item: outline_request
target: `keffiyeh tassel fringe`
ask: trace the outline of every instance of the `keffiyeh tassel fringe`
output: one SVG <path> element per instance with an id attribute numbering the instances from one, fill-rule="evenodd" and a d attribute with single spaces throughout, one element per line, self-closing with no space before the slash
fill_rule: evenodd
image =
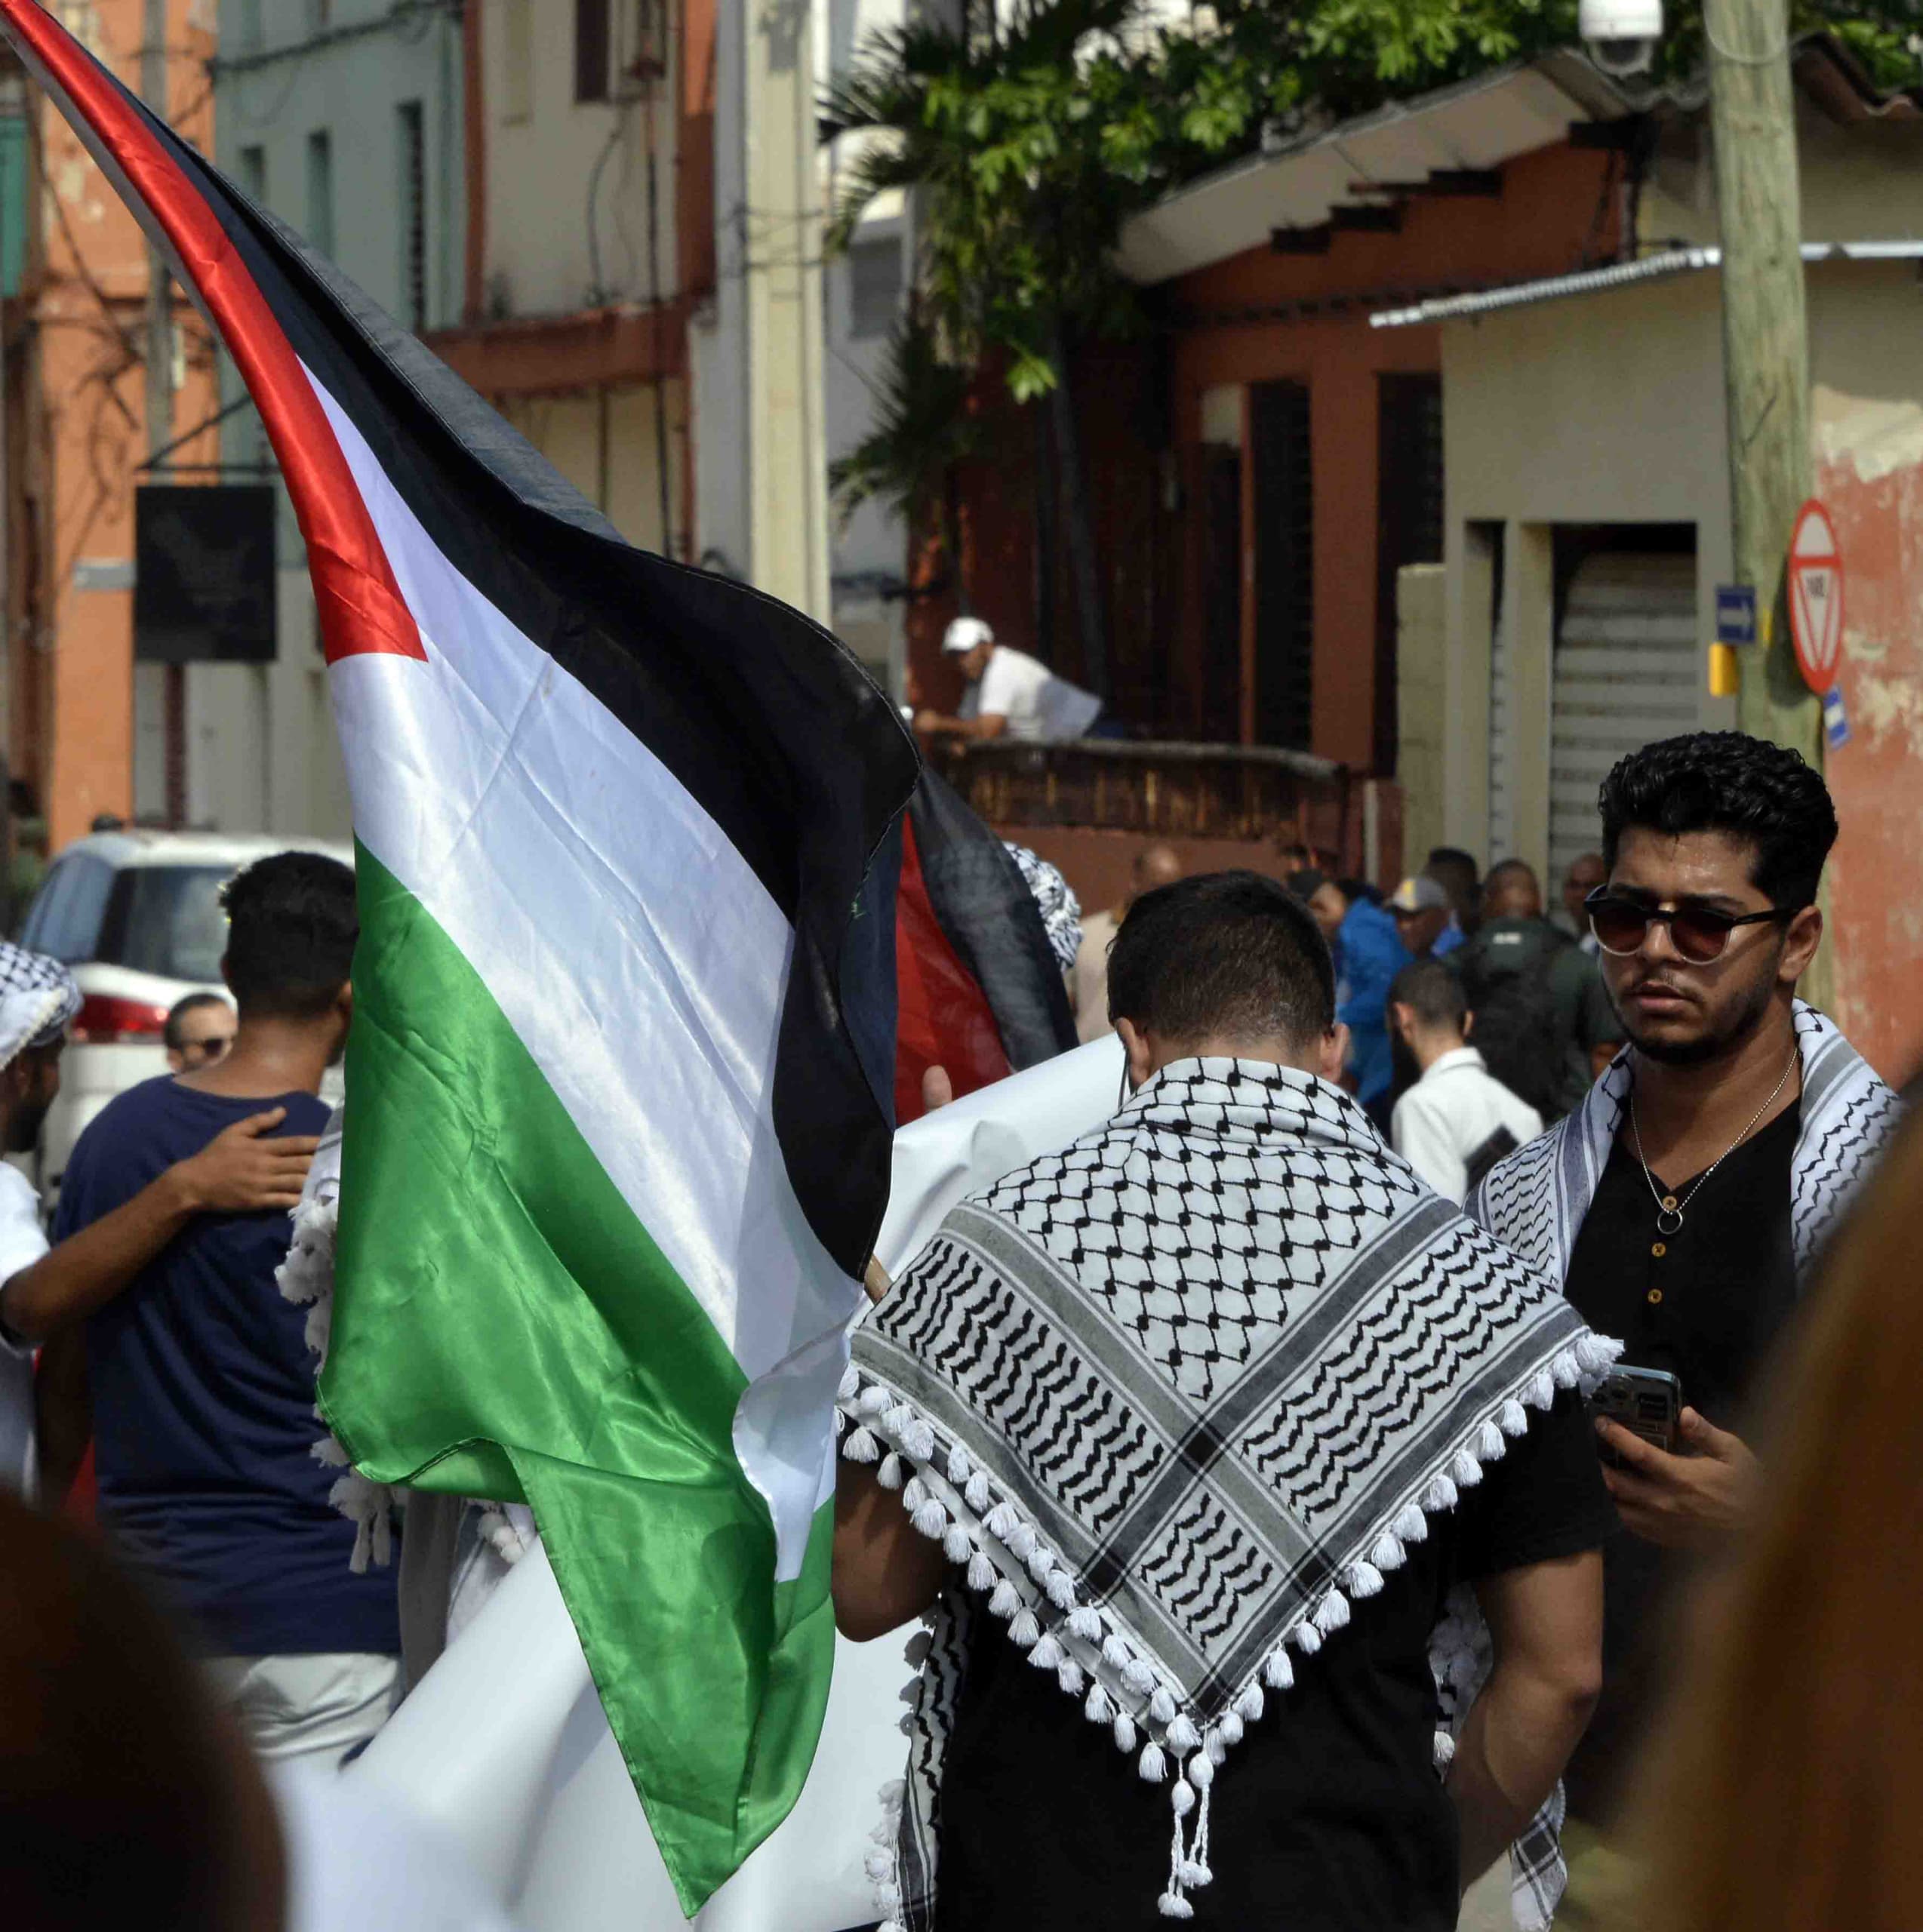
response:
<path id="1" fill-rule="evenodd" d="M 1157 1904 L 1163 1917 L 1192 1917 L 1189 1893 L 1210 1884 L 1209 1800 L 1217 1767 L 1264 1709 L 1263 1688 L 1285 1691 L 1294 1681 L 1289 1651 L 1310 1657 L 1352 1620 L 1352 1601 L 1376 1596 L 1407 1560 L 1408 1546 L 1427 1538 L 1427 1515 L 1451 1508 L 1528 1426 L 1525 1407 L 1546 1411 L 1563 1389 L 1593 1389 L 1620 1352 L 1621 1344 L 1584 1333 L 1474 1422 L 1422 1487 L 1371 1529 L 1328 1587 L 1266 1656 L 1217 1724 L 1205 1732 L 1121 1631 L 1076 1596 L 1073 1576 L 1008 1497 L 999 1495 L 958 1444 L 942 1444 L 931 1425 L 888 1389 L 849 1368 L 839 1392 L 848 1427 L 840 1446 L 850 1460 L 881 1465 L 877 1479 L 898 1491 L 917 1531 L 942 1545 L 1033 1666 L 1054 1670 L 1064 1693 L 1081 1700 L 1088 1721 L 1109 1724 L 1118 1751 L 1135 1755 L 1140 1777 L 1159 1784 L 1174 1767 L 1170 1879 Z M 901 1932 L 900 1869 L 892 1854 L 870 1861 L 883 1932 Z M 885 1826 L 876 1838 L 893 1839 L 900 1816 L 902 1786 L 884 1789 Z M 1448 1733 L 1437 1733 L 1438 1770 L 1454 1752 Z M 908 1659 L 918 1669 L 928 1649 L 924 1635 Z"/>
<path id="2" fill-rule="evenodd" d="M 303 1201 L 294 1214 L 294 1234 L 286 1260 L 276 1272 L 276 1282 L 285 1300 L 308 1309 L 305 1343 L 324 1367 L 330 1343 L 338 1209 L 337 1198 Z M 355 1574 L 364 1574 L 371 1563 L 384 1568 L 391 1564 L 395 1494 L 392 1486 L 373 1481 L 352 1468 L 343 1447 L 330 1431 L 313 1444 L 310 1453 L 322 1465 L 346 1472 L 330 1490 L 330 1503 L 356 1525 L 356 1537 L 349 1563 Z M 325 1421 L 317 1408 L 316 1420 Z"/>

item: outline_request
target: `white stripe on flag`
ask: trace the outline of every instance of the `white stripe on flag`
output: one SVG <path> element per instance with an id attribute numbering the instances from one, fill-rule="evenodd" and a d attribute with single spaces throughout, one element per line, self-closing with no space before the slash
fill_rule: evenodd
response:
<path id="1" fill-rule="evenodd" d="M 753 1380 L 821 1336 L 839 1334 L 860 1294 L 822 1248 L 802 1214 L 783 1165 L 771 1112 L 774 1046 L 793 935 L 786 920 L 740 853 L 666 767 L 583 685 L 525 635 L 453 567 L 394 489 L 355 426 L 314 381 L 429 654 L 428 663 L 380 653 L 351 655 L 334 665 L 330 678 L 360 839 L 446 932 L 481 977 L 616 1186 Z M 766 1416 L 749 1436 L 737 1430 L 744 1463 L 774 1512 L 783 1576 L 797 1571 L 811 1518 L 832 1480 L 827 1414 Z M 798 1379 L 793 1398 L 812 1414 L 839 1374 L 817 1358 Z"/>

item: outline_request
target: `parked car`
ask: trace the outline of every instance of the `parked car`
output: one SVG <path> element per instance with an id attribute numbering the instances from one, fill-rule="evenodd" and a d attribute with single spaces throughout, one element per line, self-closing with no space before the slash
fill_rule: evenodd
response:
<path id="1" fill-rule="evenodd" d="M 351 850 L 327 841 L 125 829 L 88 835 L 66 848 L 55 861 L 30 906 L 20 933 L 22 943 L 60 960 L 72 969 L 83 997 L 63 1060 L 61 1091 L 43 1129 L 37 1179 L 51 1199 L 80 1133 L 109 1101 L 129 1087 L 167 1071 L 162 1030 L 175 1001 L 195 989 L 222 990 L 220 967 L 225 946 L 225 920 L 218 899 L 222 884 L 246 863 L 288 849 L 315 850 L 352 864 Z"/>

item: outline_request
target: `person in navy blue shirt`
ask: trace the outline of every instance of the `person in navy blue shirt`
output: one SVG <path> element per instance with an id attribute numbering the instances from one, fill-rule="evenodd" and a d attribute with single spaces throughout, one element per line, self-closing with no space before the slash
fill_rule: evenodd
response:
<path id="1" fill-rule="evenodd" d="M 397 1685 L 399 1636 L 393 1571 L 352 1571 L 355 1530 L 328 1500 L 337 1473 L 315 1461 L 315 1361 L 304 1343 L 305 1315 L 279 1294 L 275 1276 L 289 1248 L 293 1226 L 286 1211 L 201 1214 L 189 1223 L 118 1299 L 92 1315 L 85 1332 L 101 1521 L 115 1546 L 183 1622 L 214 1682 L 263 1756 L 337 1764 L 374 1734 L 391 1708 Z M 224 894 L 229 929 L 223 972 L 239 1013 L 235 1044 L 217 1064 L 138 1085 L 112 1101 L 81 1137 L 66 1174 L 56 1232 L 63 1238 L 109 1214 L 224 1128 L 269 1114 L 263 1134 L 318 1137 L 329 1111 L 316 1095 L 325 1072 L 343 1051 L 352 1009 L 349 973 L 357 928 L 351 871 L 322 856 L 290 852 L 260 861 L 237 875 Z"/>
<path id="2" fill-rule="evenodd" d="M 1392 915 L 1359 893 L 1352 894 L 1335 879 L 1316 871 L 1293 874 L 1288 882 L 1291 891 L 1306 903 L 1331 948 L 1337 975 L 1337 1020 L 1349 1029 L 1352 1044 L 1348 1072 L 1355 1082 L 1356 1097 L 1365 1109 L 1380 1109 L 1389 1097 L 1394 1070 L 1386 1006 L 1390 985 L 1412 956 L 1401 943 Z"/>

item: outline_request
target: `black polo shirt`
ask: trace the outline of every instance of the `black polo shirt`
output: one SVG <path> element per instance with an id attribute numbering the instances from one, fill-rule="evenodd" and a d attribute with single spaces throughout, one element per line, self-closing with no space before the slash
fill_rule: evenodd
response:
<path id="1" fill-rule="evenodd" d="M 1438 1706 L 1426 1647 L 1449 1586 L 1599 1547 L 1615 1524 L 1585 1416 L 1574 1396 L 1559 1398 L 1450 1513 L 1432 1519 L 1431 1534 L 1314 1657 L 1297 1660 L 1293 1688 L 1268 1696 L 1266 1711 L 1231 1751 L 1212 1792 L 1211 1884 L 1191 1894 L 1197 1927 L 1285 1927 L 1296 1932 L 1451 1932 L 1458 1910 L 1458 1826 L 1432 1755 Z M 937 1932 L 978 1932 L 998 1926 L 1094 1932 L 1165 1926 L 1156 1903 L 1166 1884 L 1173 1824 L 1168 1783 L 1145 1784 L 1103 1725 L 1089 1723 L 1050 1671 L 1032 1669 L 995 1620 L 984 1617 L 963 1681 L 941 1779 Z"/>
<path id="2" fill-rule="evenodd" d="M 1800 1105 L 1794 1105 L 1728 1157 L 1688 1203 L 1681 1229 L 1666 1236 L 1657 1229 L 1657 1205 L 1627 1131 L 1620 1134 L 1577 1239 L 1565 1284 L 1566 1295 L 1595 1331 L 1623 1342 L 1623 1362 L 1676 1374 L 1684 1400 L 1718 1427 L 1740 1432 L 1758 1371 L 1792 1314 L 1796 1297 L 1791 1217 L 1791 1164 L 1800 1124 Z M 1565 1777 L 1572 1814 L 1593 1823 L 1609 1820 L 1662 1687 L 1666 1662 L 1680 1631 L 1673 1592 L 1688 1567 L 1686 1559 L 1622 1531 L 1605 1548 L 1605 1684 L 1602 1700 Z M 1685 1196 L 1694 1179 L 1674 1183 L 1656 1176 L 1659 1188 Z"/>

